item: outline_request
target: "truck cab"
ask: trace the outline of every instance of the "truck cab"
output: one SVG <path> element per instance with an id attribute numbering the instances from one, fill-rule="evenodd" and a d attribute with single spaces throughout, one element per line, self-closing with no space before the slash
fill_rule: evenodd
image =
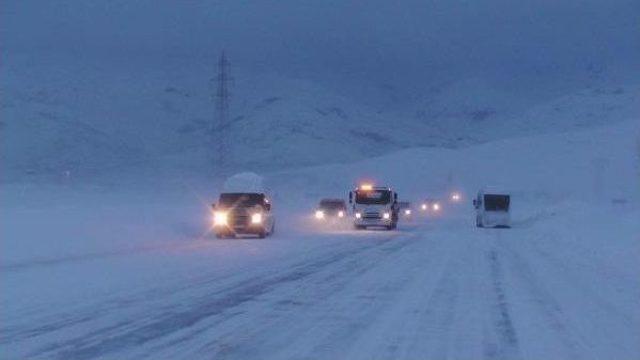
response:
<path id="1" fill-rule="evenodd" d="M 376 187 L 366 184 L 360 186 L 349 193 L 349 202 L 352 206 L 352 210 L 354 225 L 355 229 L 364 229 L 368 227 L 383 227 L 389 230 L 396 228 L 398 220 L 398 210 L 397 193 L 388 187 Z"/>
<path id="2" fill-rule="evenodd" d="M 511 226 L 510 211 L 510 195 L 504 191 L 483 189 L 479 191 L 476 197 L 473 201 L 474 208 L 476 209 L 476 227 L 501 227 L 508 228 Z"/>

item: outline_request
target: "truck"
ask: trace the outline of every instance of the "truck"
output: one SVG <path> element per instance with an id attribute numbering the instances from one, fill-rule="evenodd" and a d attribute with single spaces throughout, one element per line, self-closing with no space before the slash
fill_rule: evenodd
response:
<path id="1" fill-rule="evenodd" d="M 365 229 L 368 227 L 382 227 L 388 230 L 396 229 L 398 220 L 398 194 L 389 187 L 375 187 L 369 184 L 362 184 L 352 191 L 349 192 L 349 202 L 352 207 L 353 220 L 355 229 Z"/>
<path id="2" fill-rule="evenodd" d="M 275 229 L 275 218 L 272 208 L 271 198 L 264 184 L 263 178 L 256 174 L 247 172 L 234 175 L 227 179 L 223 186 L 223 190 L 220 194 L 217 203 L 212 204 L 213 213 L 212 218 L 213 230 L 217 238 L 234 238 L 239 235 L 254 235 L 262 239 L 273 234 Z"/>
<path id="3" fill-rule="evenodd" d="M 511 226 L 510 209 L 510 195 L 505 191 L 489 188 L 478 190 L 476 197 L 473 201 L 473 204 L 476 211 L 476 227 L 482 228 L 485 227 L 497 227 L 508 228 Z"/>

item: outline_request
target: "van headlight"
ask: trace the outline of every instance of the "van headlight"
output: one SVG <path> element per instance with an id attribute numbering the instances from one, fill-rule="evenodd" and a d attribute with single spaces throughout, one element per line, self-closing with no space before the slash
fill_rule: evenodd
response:
<path id="1" fill-rule="evenodd" d="M 324 212 L 321 210 L 317 210 L 315 213 L 315 218 L 318 219 L 323 219 L 324 217 Z"/>
<path id="2" fill-rule="evenodd" d="M 360 212 L 356 212 L 355 215 L 356 218 L 359 219 L 363 216 L 362 215 Z"/>
<path id="3" fill-rule="evenodd" d="M 228 215 L 226 212 L 215 212 L 214 214 L 213 223 L 214 221 L 214 226 L 223 226 L 227 225 Z"/>
<path id="4" fill-rule="evenodd" d="M 252 214 L 251 219 L 251 223 L 254 224 L 261 224 L 263 220 L 262 214 L 260 213 L 254 213 L 256 214 Z"/>
<path id="5" fill-rule="evenodd" d="M 386 220 L 390 219 L 390 217 L 391 217 L 389 212 L 385 212 L 384 214 L 383 212 L 383 218 Z"/>

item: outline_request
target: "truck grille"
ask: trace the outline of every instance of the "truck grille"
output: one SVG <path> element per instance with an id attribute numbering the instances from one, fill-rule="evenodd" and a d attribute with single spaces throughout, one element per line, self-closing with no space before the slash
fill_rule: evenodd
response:
<path id="1" fill-rule="evenodd" d="M 379 213 L 375 212 L 366 212 L 368 213 L 364 213 L 363 217 L 364 219 L 373 220 L 381 219 L 381 217 Z"/>
<path id="2" fill-rule="evenodd" d="M 249 223 L 249 216 L 244 212 L 232 212 L 228 220 L 229 220 L 229 225 L 233 227 L 243 226 L 247 226 Z"/>

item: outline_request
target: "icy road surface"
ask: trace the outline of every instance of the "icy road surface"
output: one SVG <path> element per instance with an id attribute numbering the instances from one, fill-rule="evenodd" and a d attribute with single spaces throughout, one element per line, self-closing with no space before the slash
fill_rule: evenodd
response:
<path id="1" fill-rule="evenodd" d="M 574 228 L 567 237 L 568 228 L 590 216 L 592 220 L 603 218 L 597 210 L 562 217 L 552 212 L 519 221 L 513 229 L 475 229 L 467 215 L 403 225 L 398 231 L 312 233 L 289 237 L 285 234 L 264 240 L 204 240 L 157 248 L 65 258 L 55 261 L 2 265 L 4 289 L 11 289 L 11 296 L 3 295 L 3 323 L 0 338 L 1 358 L 60 359 L 119 358 L 297 359 L 310 358 L 388 359 L 392 358 L 473 359 L 603 359 L 637 359 L 640 354 L 639 286 L 636 267 L 610 261 L 616 252 L 599 253 L 595 247 L 639 229 L 633 217 L 621 217 L 614 225 L 610 218 L 594 224 L 594 228 L 607 223 L 619 227 L 620 233 L 603 227 L 604 233 Z M 612 237 L 606 241 L 583 241 L 606 234 Z M 37 283 L 42 292 L 32 290 Z"/>

